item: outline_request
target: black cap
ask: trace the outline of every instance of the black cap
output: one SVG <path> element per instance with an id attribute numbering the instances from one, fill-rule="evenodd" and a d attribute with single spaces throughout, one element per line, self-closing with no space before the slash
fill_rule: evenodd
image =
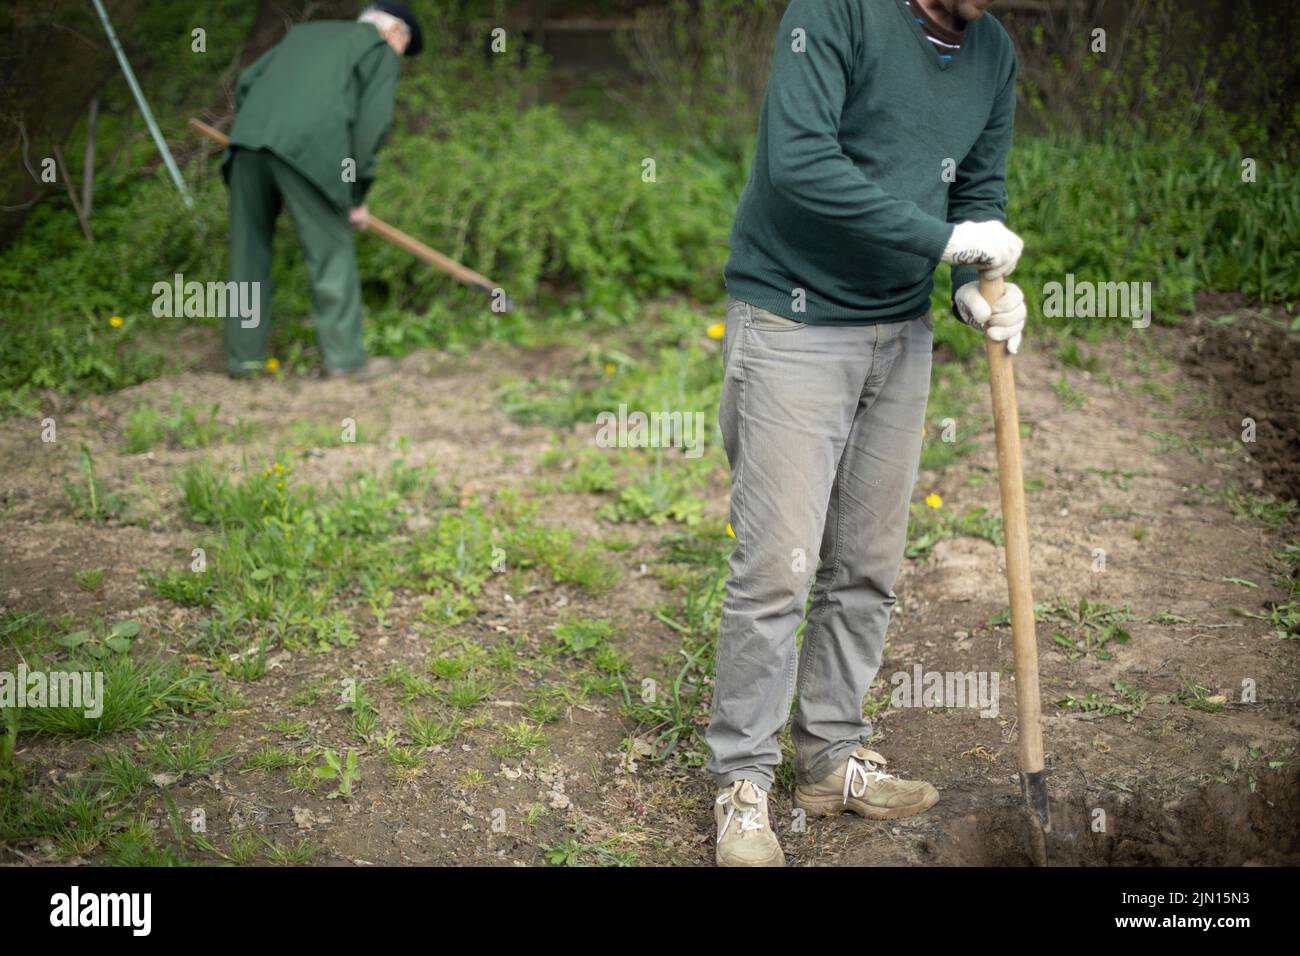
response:
<path id="1" fill-rule="evenodd" d="M 419 53 L 423 48 L 422 33 L 419 23 L 409 8 L 403 3 L 398 0 L 375 0 L 367 6 L 394 16 L 403 21 L 410 30 L 410 39 L 405 51 L 405 56 L 413 56 Z"/>

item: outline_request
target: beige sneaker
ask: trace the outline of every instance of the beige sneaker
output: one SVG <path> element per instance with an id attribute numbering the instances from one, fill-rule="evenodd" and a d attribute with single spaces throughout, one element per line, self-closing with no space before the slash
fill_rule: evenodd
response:
<path id="1" fill-rule="evenodd" d="M 749 780 L 739 780 L 718 791 L 714 807 L 717 830 L 715 857 L 718 866 L 784 866 L 784 854 L 769 822 L 766 792 Z"/>
<path id="2" fill-rule="evenodd" d="M 921 813 L 933 806 L 939 799 L 939 792 L 928 782 L 902 780 L 882 771 L 886 759 L 874 751 L 861 747 L 853 750 L 842 766 L 815 784 L 796 786 L 794 804 L 812 816 L 828 816 L 849 812 L 873 819 L 893 819 Z"/>

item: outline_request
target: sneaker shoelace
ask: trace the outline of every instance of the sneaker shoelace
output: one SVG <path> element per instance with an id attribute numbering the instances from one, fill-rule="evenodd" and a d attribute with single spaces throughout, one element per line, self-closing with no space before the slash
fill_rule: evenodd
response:
<path id="1" fill-rule="evenodd" d="M 717 804 L 726 807 L 726 815 L 721 831 L 718 836 L 716 842 L 720 843 L 727 832 L 734 817 L 739 816 L 741 836 L 747 831 L 763 829 L 763 823 L 760 817 L 759 810 L 766 795 L 765 791 L 755 787 L 755 791 L 759 797 L 759 805 L 738 810 L 733 798 L 734 790 L 728 790 L 717 797 Z"/>
<path id="2" fill-rule="evenodd" d="M 847 804 L 850 794 L 856 798 L 861 798 L 865 793 L 869 783 L 877 783 L 884 780 L 897 779 L 894 775 L 878 771 L 874 762 L 850 756 L 845 775 L 842 803 Z"/>

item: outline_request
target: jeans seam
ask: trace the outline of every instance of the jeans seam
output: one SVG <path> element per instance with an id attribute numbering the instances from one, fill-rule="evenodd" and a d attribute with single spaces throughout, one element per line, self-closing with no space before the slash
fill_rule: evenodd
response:
<path id="1" fill-rule="evenodd" d="M 844 522 L 840 518 L 842 511 L 843 484 L 841 480 L 845 457 L 843 451 L 836 469 L 835 482 L 835 513 L 836 517 L 835 540 L 828 579 L 832 584 L 838 576 L 841 557 L 842 539 Z M 801 709 L 803 701 L 803 694 L 808 672 L 813 662 L 825 606 L 824 602 L 815 606 L 805 633 L 805 648 L 810 666 L 800 672 L 797 686 Z M 799 733 L 797 722 L 792 727 L 792 736 Z M 814 578 L 814 591 L 817 584 Z"/>
<path id="2" fill-rule="evenodd" d="M 745 439 L 746 431 L 746 385 L 748 374 L 745 365 L 746 350 L 745 345 L 751 306 L 738 299 L 745 312 L 737 338 L 732 347 L 736 350 L 734 357 L 740 373 L 736 380 L 736 386 L 739 390 L 736 402 L 736 438 L 737 452 L 733 478 L 732 511 L 740 526 L 732 525 L 737 547 L 742 547 L 745 533 L 744 514 L 744 485 L 742 480 L 746 458 L 747 443 Z M 741 768 L 725 772 L 722 777 L 730 779 L 718 785 L 724 786 L 738 779 L 763 775 L 759 771 Z M 732 579 L 741 577 L 746 569 L 743 562 L 737 569 Z M 742 562 L 748 560 L 748 552 L 742 552 Z M 715 687 L 714 708 L 719 707 Z M 721 640 L 722 620 L 719 624 L 719 640 Z M 724 360 L 724 377 L 728 374 Z"/>
<path id="3" fill-rule="evenodd" d="M 876 371 L 880 352 L 880 324 L 874 324 L 873 329 L 872 358 L 864 384 L 863 392 L 868 391 L 877 381 Z"/>
<path id="4" fill-rule="evenodd" d="M 740 496 L 736 509 L 737 517 L 741 519 L 741 528 L 732 530 L 736 533 L 737 546 L 741 546 L 741 534 L 745 533 L 744 485 L 742 479 L 747 456 L 746 428 L 747 418 L 747 388 L 748 371 L 746 367 L 746 335 L 752 315 L 752 307 L 744 303 L 745 317 L 737 345 L 738 351 L 737 359 L 741 375 L 737 383 L 739 388 L 737 423 L 737 434 L 738 458 L 733 484 Z M 746 569 L 743 564 L 736 573 L 738 577 Z M 746 550 L 744 560 L 748 560 L 749 554 Z"/>

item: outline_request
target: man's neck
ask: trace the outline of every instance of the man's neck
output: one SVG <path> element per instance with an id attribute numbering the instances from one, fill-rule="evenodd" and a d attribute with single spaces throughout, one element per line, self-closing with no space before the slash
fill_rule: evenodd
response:
<path id="1" fill-rule="evenodd" d="M 964 27 L 964 22 L 960 20 L 948 10 L 946 6 L 938 0 L 912 0 L 919 6 L 935 21 L 942 26 L 954 31 L 959 31 Z"/>

